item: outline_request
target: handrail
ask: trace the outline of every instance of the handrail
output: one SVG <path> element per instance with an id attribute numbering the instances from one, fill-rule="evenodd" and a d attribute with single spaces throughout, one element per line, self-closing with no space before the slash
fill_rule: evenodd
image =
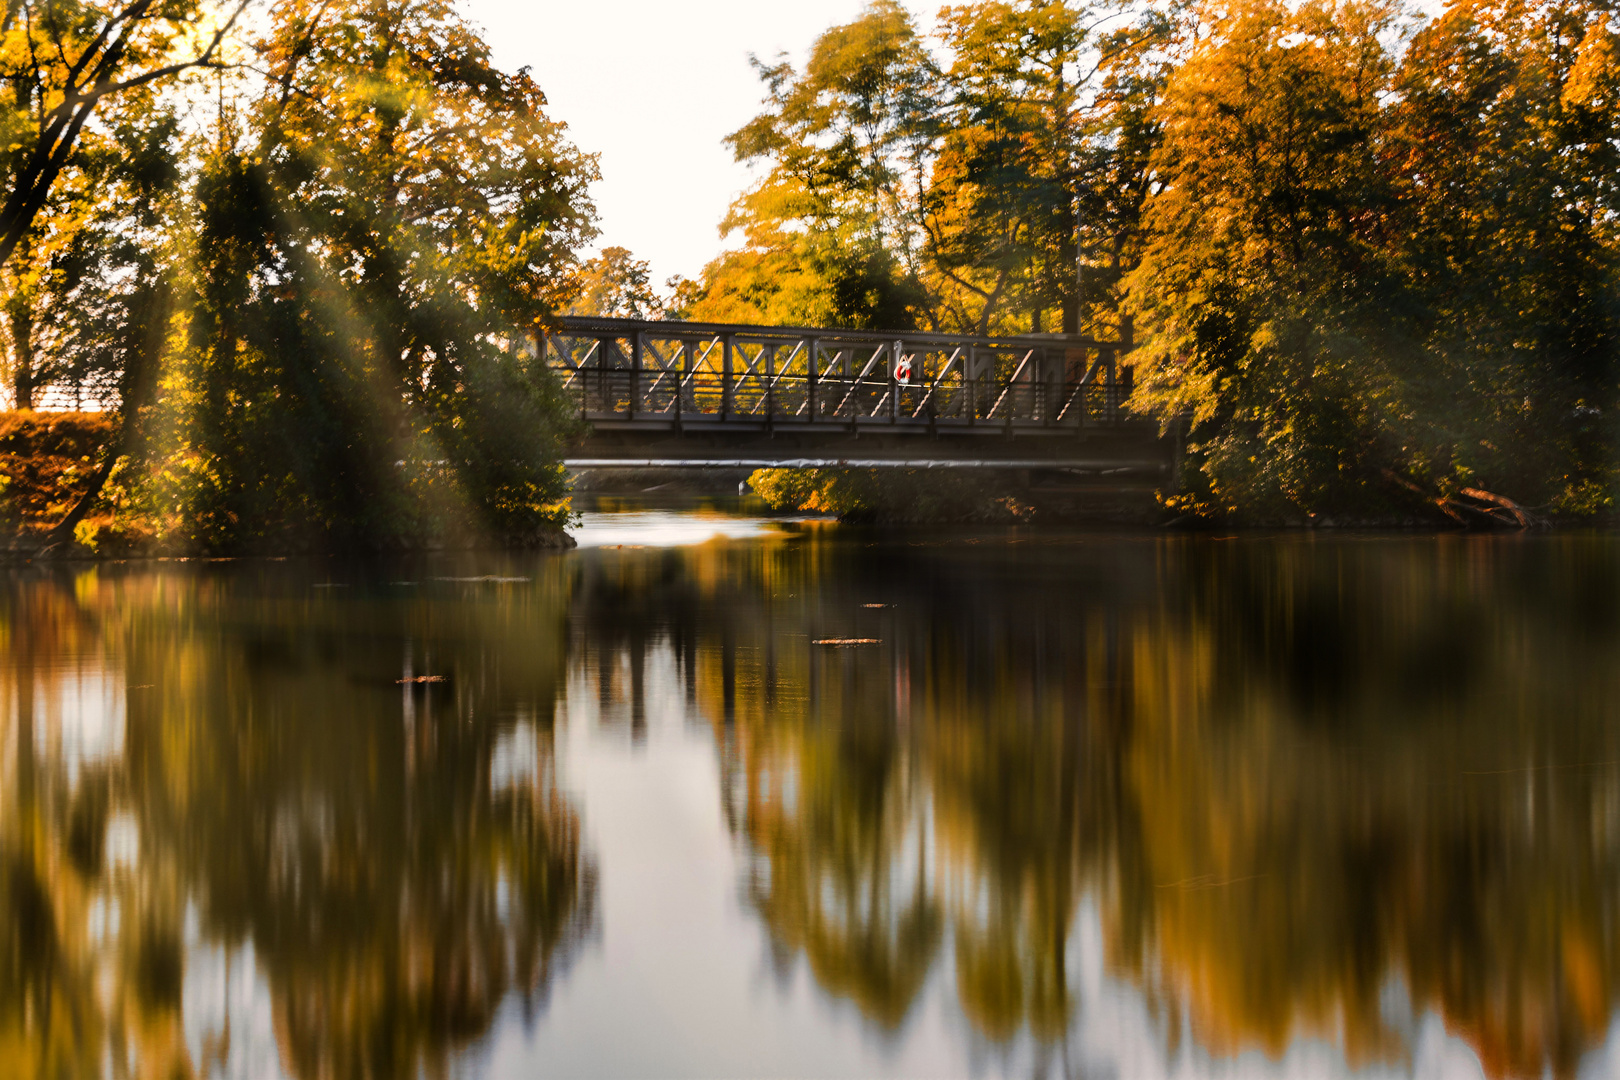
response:
<path id="1" fill-rule="evenodd" d="M 869 340 L 891 342 L 898 338 L 910 342 L 944 345 L 962 344 L 996 348 L 1027 347 L 1032 344 L 1081 348 L 1102 348 L 1123 351 L 1129 349 L 1125 343 L 1075 335 L 1052 334 L 1008 335 L 965 335 L 913 330 L 836 328 L 695 322 L 675 320 L 644 320 L 590 316 L 556 316 L 547 329 L 549 333 L 564 331 L 570 334 L 602 333 L 606 336 L 628 336 L 637 332 L 652 332 L 661 336 L 719 336 L 723 334 L 747 338 L 786 338 L 817 337 L 827 340 Z"/>

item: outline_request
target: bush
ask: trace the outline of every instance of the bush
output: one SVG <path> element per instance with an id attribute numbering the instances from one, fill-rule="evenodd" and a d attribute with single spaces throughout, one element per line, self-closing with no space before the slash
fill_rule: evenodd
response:
<path id="1" fill-rule="evenodd" d="M 61 520 L 87 491 L 103 449 L 114 434 L 114 420 L 106 414 L 77 412 L 38 412 L 28 410 L 0 413 L 0 523 L 10 532 L 40 535 Z"/>
<path id="2" fill-rule="evenodd" d="M 1017 522 L 1029 516 L 1029 508 L 1006 494 L 1006 486 L 991 473 L 893 468 L 872 470 L 850 469 L 762 469 L 751 474 L 748 484 L 775 509 L 831 513 L 848 522 L 923 523 L 970 522 Z"/>

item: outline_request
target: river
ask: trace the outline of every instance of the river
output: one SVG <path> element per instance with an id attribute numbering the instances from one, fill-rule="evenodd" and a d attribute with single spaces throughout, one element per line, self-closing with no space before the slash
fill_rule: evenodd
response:
<path id="1" fill-rule="evenodd" d="M 1594 1077 L 1620 1074 L 1620 541 L 1606 536 L 1223 535 L 863 532 L 822 522 L 624 508 L 588 516 L 572 553 L 451 555 L 374 564 L 249 560 L 59 566 L 5 570 L 0 598 L 0 1073 L 22 1076 L 579 1076 Z"/>

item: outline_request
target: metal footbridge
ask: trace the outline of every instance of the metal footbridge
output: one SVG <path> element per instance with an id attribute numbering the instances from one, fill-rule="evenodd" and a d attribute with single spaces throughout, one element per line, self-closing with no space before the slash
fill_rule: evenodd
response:
<path id="1" fill-rule="evenodd" d="M 544 356 L 590 431 L 566 462 L 570 467 L 974 467 L 1077 470 L 1083 472 L 1159 472 L 1169 467 L 1170 449 L 1154 423 L 1132 415 L 1122 407 L 1130 390 L 1118 361 L 1126 345 L 1067 335 L 989 337 L 562 316 L 542 336 Z"/>

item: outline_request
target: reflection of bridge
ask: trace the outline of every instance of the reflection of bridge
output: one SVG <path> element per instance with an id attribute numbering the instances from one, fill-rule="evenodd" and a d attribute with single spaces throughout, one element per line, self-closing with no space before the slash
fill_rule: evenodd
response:
<path id="1" fill-rule="evenodd" d="M 568 463 L 576 467 L 647 466 L 971 466 L 1159 471 L 1170 456 L 1153 423 L 1128 415 L 1121 406 L 1130 389 L 1117 362 L 1123 345 L 1070 336 L 989 337 L 565 317 L 544 337 L 545 357 L 593 430 Z"/>

